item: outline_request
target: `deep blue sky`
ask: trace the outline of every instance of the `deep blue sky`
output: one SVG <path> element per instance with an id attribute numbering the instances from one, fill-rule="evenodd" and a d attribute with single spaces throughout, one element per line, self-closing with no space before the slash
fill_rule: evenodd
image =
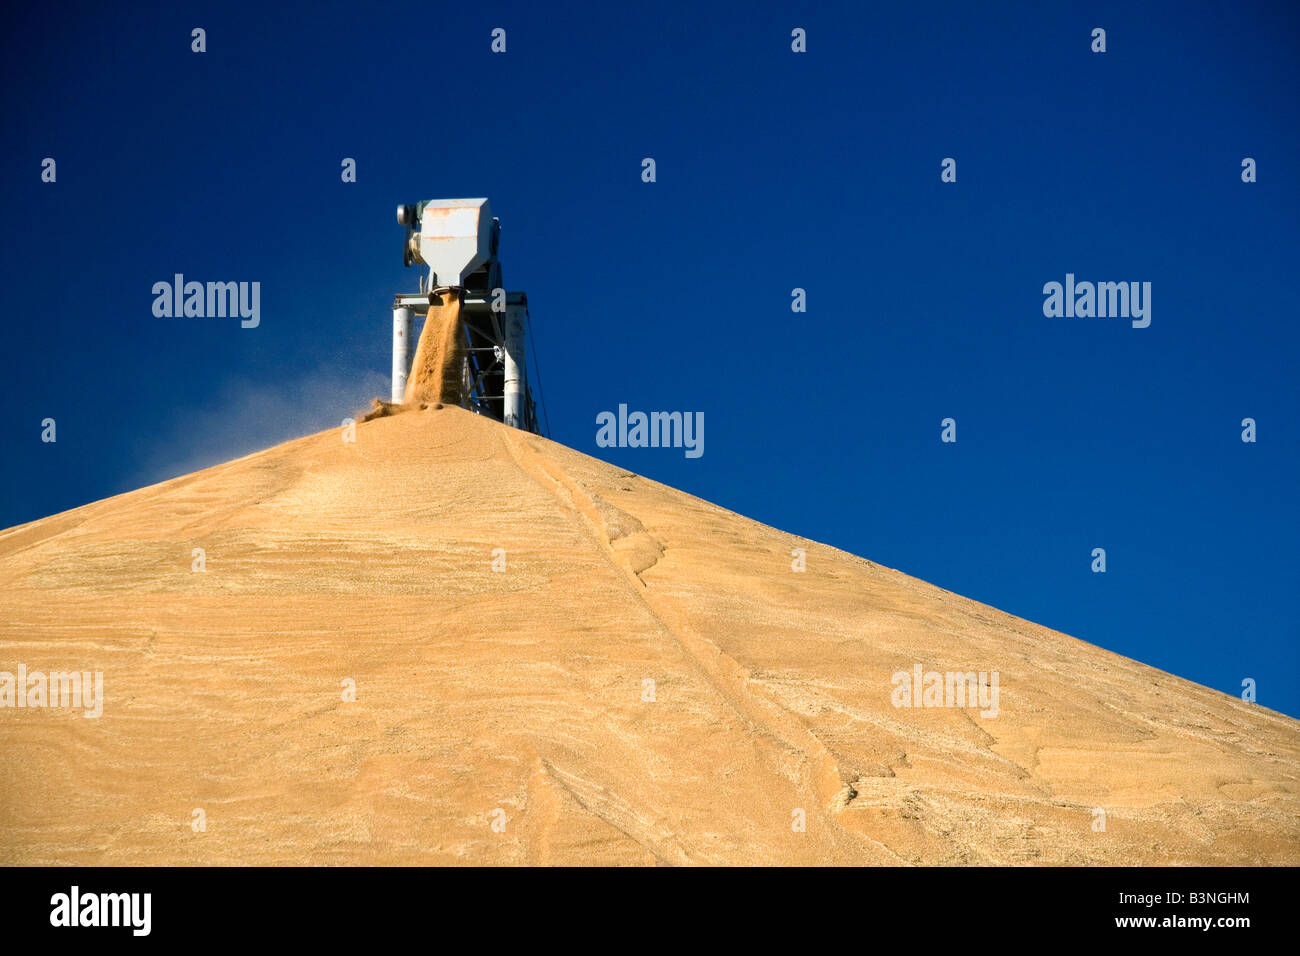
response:
<path id="1" fill-rule="evenodd" d="M 823 541 L 1231 694 L 1254 677 L 1262 704 L 1300 716 L 1297 323 L 1300 18 L 1294 4 L 1024 3 L 998 11 L 943 4 L 654 3 L 556 10 L 544 4 L 209 4 L 9 6 L 0 36 L 6 76 L 0 126 L 5 374 L 0 377 L 0 527 L 31 520 L 329 426 L 388 388 L 392 293 L 415 288 L 416 271 L 402 269 L 394 205 L 433 197 L 488 196 L 502 221 L 506 284 L 528 292 L 553 438 L 801 536 Z M 705 456 L 690 461 L 674 450 L 595 448 L 595 415 L 618 406 L 705 412 Z M 262 326 L 247 331 L 230 319 L 155 319 L 150 286 L 179 272 L 192 279 L 261 281 Z M 1139 331 L 1122 320 L 1044 318 L 1042 286 L 1069 271 L 1081 279 L 1152 282 L 1152 326 Z M 940 443 L 940 419 L 957 419 L 958 443 Z M 793 287 L 808 289 L 808 314 L 791 314 Z M 957 184 L 939 182 L 942 158 L 958 160 Z M 358 183 L 340 182 L 342 157 L 358 160 Z M 208 53 L 190 53 L 192 27 L 206 28 Z M 57 419 L 58 444 L 40 442 L 42 418 Z M 489 32 L 507 29 L 507 54 L 491 54 Z M 1106 28 L 1108 52 L 1090 53 L 1090 30 Z M 793 27 L 808 30 L 808 53 L 790 52 Z M 1092 548 L 1107 549 L 1108 573 L 1090 572 Z M 1259 182 L 1241 183 L 1240 161 L 1257 159 Z M 57 160 L 57 183 L 39 181 L 44 156 Z M 1258 420 L 1258 443 L 1239 440 L 1246 416 Z M 657 159 L 658 182 L 640 180 L 645 156 Z"/>

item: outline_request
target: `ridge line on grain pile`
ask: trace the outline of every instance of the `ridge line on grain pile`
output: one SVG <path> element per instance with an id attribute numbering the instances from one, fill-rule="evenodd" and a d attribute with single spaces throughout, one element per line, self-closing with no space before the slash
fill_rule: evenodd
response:
<path id="1" fill-rule="evenodd" d="M 861 829 L 847 826 L 839 816 L 857 795 L 850 782 L 846 781 L 837 760 L 824 743 L 792 712 L 760 692 L 751 689 L 750 671 L 709 639 L 695 632 L 681 615 L 651 598 L 652 591 L 640 576 L 647 567 L 637 571 L 626 552 L 617 551 L 609 527 L 596 502 L 558 463 L 550 463 L 534 449 L 526 434 L 507 429 L 500 432 L 504 445 L 521 470 L 564 506 L 567 502 L 558 494 L 561 488 L 568 494 L 568 504 L 608 562 L 627 579 L 631 591 L 688 656 L 734 712 L 758 732 L 769 735 L 787 747 L 802 754 L 812 766 L 806 766 L 807 784 L 816 796 L 820 813 L 846 833 L 883 851 L 896 861 L 904 859 L 883 843 L 867 836 Z M 659 546 L 661 554 L 664 546 L 645 532 Z M 640 520 L 630 515 L 643 529 Z"/>

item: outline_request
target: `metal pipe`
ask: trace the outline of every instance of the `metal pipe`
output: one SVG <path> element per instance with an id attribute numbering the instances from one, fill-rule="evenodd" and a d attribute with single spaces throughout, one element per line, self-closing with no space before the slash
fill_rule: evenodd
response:
<path id="1" fill-rule="evenodd" d="M 504 395 L 502 415 L 504 423 L 515 428 L 525 429 L 526 362 L 524 348 L 525 344 L 527 309 L 526 305 L 508 304 L 504 324 Z"/>
<path id="2" fill-rule="evenodd" d="M 410 363 L 410 346 L 413 323 L 413 310 L 407 307 L 395 306 L 393 310 L 393 338 L 391 403 L 401 404 L 404 398 Z"/>

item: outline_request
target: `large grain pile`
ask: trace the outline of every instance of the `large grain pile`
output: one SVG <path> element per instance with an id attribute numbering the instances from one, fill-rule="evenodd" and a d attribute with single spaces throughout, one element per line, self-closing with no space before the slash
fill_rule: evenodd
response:
<path id="1" fill-rule="evenodd" d="M 354 442 L 333 430 L 0 533 L 0 671 L 102 671 L 102 716 L 71 709 L 0 707 L 0 864 L 1218 864 L 1300 864 L 1300 723 L 826 546 L 807 541 L 466 410 L 429 403 L 356 425 Z M 894 681 L 913 670 L 1000 673 L 995 717 L 970 706 L 897 706 Z"/>

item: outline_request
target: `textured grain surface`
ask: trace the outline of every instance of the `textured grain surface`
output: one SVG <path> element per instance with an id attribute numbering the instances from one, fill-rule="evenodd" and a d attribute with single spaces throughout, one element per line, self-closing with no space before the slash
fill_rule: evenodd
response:
<path id="1" fill-rule="evenodd" d="M 68 710 L 0 709 L 0 863 L 882 863 L 1299 863 L 1298 722 L 1053 632 L 834 549 L 797 539 L 708 503 L 455 408 L 427 408 L 362 423 L 350 445 L 335 430 L 0 533 L 0 668 L 102 670 L 106 701 L 99 720 Z M 919 664 L 939 670 L 1000 672 L 999 715 L 986 719 L 970 708 L 905 709 L 891 705 L 891 675 Z M 791 570 L 793 547 L 807 548 L 807 571 Z M 193 548 L 205 548 L 207 572 L 191 571 Z M 192 832 L 194 809 L 205 811 L 207 832 Z M 1093 832 L 1094 809 L 1106 810 L 1106 832 Z M 356 681 L 356 701 L 341 700 L 344 680 Z M 491 568 L 496 548 L 504 549 L 505 571 Z"/>

